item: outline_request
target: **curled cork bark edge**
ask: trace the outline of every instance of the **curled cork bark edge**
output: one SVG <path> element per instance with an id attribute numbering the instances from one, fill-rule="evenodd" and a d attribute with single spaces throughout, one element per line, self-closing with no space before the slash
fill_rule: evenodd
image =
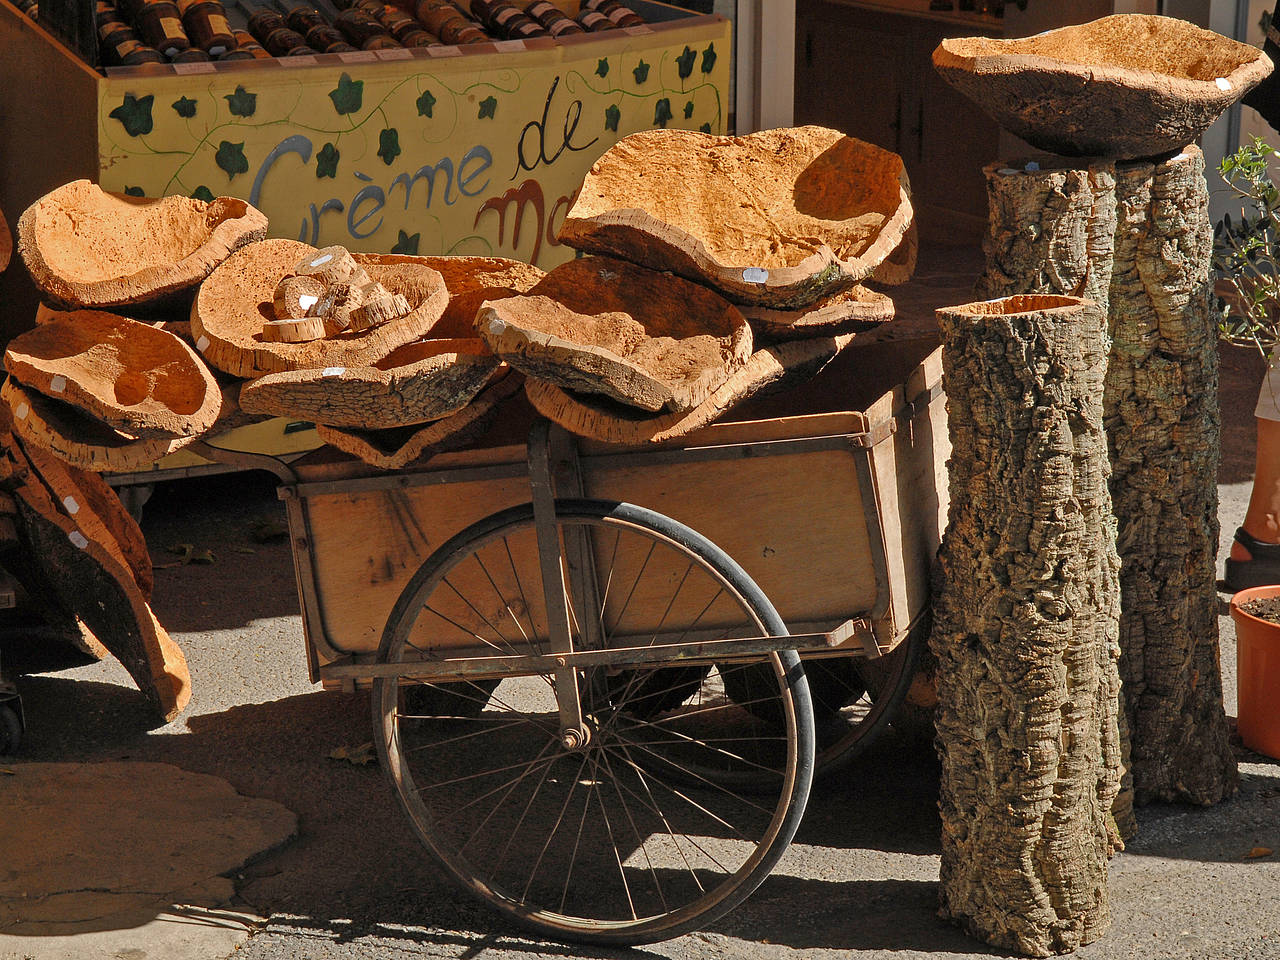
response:
<path id="1" fill-rule="evenodd" d="M 150 266 L 114 277 L 95 281 L 77 281 L 63 276 L 51 266 L 42 250 L 38 226 L 41 204 L 48 203 L 72 189 L 83 189 L 86 184 L 106 196 L 113 197 L 133 205 L 156 204 L 174 207 L 199 202 L 177 197 L 143 200 L 102 190 L 95 184 L 82 180 L 63 185 L 38 200 L 25 210 L 18 220 L 18 249 L 32 280 L 51 302 L 74 308 L 112 307 L 158 301 L 199 284 L 225 259 L 243 246 L 264 239 L 268 228 L 267 217 L 247 202 L 235 197 L 218 197 L 206 205 L 219 220 L 199 247 L 175 262 Z"/>

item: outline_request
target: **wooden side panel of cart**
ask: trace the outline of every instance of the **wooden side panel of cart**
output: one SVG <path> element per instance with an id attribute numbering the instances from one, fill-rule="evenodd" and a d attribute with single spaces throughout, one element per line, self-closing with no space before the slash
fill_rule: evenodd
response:
<path id="1" fill-rule="evenodd" d="M 794 632 L 828 629 L 855 617 L 869 620 L 882 653 L 894 647 L 928 608 L 930 568 L 945 523 L 947 438 L 938 350 L 863 410 L 717 423 L 675 442 L 636 451 L 582 442 L 579 461 L 586 496 L 635 502 L 680 520 L 718 544 L 756 580 Z M 314 678 L 336 659 L 367 660 L 376 652 L 388 614 L 409 577 L 441 543 L 479 518 L 530 499 L 523 445 L 442 454 L 430 461 L 424 474 L 374 475 L 361 465 L 347 464 L 302 468 L 298 515 L 305 515 L 304 544 L 294 543 L 300 578 L 314 583 L 312 609 L 303 611 Z M 514 545 L 516 567 L 536 572 L 538 565 L 530 545 Z M 451 648 L 468 646 L 464 631 L 450 630 L 449 639 L 425 641 Z M 485 593 L 481 578 L 495 573 L 471 569 L 473 595 Z M 657 623 L 662 610 L 640 610 L 638 620 Z M 427 475 L 451 482 L 417 483 Z M 536 579 L 525 590 L 541 590 Z"/>

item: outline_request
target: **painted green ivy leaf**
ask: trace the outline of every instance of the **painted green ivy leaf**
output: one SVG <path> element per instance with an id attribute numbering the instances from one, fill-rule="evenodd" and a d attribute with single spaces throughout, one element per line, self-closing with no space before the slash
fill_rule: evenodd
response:
<path id="1" fill-rule="evenodd" d="M 206 185 L 200 185 L 192 192 L 191 197 L 206 202 L 211 202 L 216 198 L 213 193 Z"/>
<path id="2" fill-rule="evenodd" d="M 112 118 L 122 123 L 126 132 L 131 136 L 137 137 L 151 132 L 153 128 L 152 107 L 155 95 L 148 95 L 138 98 L 131 94 L 125 94 L 122 103 L 108 114 Z"/>
<path id="3" fill-rule="evenodd" d="M 685 119 L 691 118 L 694 111 L 694 104 L 691 100 L 685 103 L 683 111 L 683 115 Z"/>
<path id="4" fill-rule="evenodd" d="M 478 114 L 478 118 L 495 118 L 497 102 L 495 97 L 489 96 L 480 102 Z"/>
<path id="5" fill-rule="evenodd" d="M 598 62 L 595 74 L 602 78 L 606 77 L 609 72 L 609 63 L 607 58 L 600 58 Z"/>
<path id="6" fill-rule="evenodd" d="M 397 156 L 402 152 L 398 140 L 398 131 L 394 128 L 386 128 L 381 131 L 379 137 L 379 147 L 377 154 L 388 166 L 392 164 Z"/>
<path id="7" fill-rule="evenodd" d="M 681 79 L 685 79 L 691 76 L 696 58 L 696 53 L 690 47 L 686 46 L 682 54 L 675 59 L 678 67 L 678 74 Z"/>
<path id="8" fill-rule="evenodd" d="M 234 143 L 223 140 L 218 147 L 215 157 L 215 164 L 227 173 L 229 179 L 233 179 L 237 174 L 248 172 L 249 165 L 244 153 L 244 142 Z"/>
<path id="9" fill-rule="evenodd" d="M 713 131 L 710 123 L 706 122 L 701 125 L 699 129 L 702 133 L 711 134 Z"/>
<path id="10" fill-rule="evenodd" d="M 143 188 L 136 186 L 126 186 L 124 190 L 125 195 L 137 197 L 146 197 Z"/>
<path id="11" fill-rule="evenodd" d="M 436 97 L 428 90 L 425 90 L 419 97 L 416 102 L 418 114 L 429 118 L 433 117 L 433 108 L 437 101 Z"/>
<path id="12" fill-rule="evenodd" d="M 333 142 L 327 142 L 317 154 L 316 167 L 316 178 L 326 177 L 335 178 L 340 154 Z"/>
<path id="13" fill-rule="evenodd" d="M 668 122 L 673 116 L 671 109 L 669 97 L 658 100 L 655 108 L 654 121 L 655 125 L 665 128 Z"/>
<path id="14" fill-rule="evenodd" d="M 246 91 L 243 86 L 237 85 L 235 92 L 224 96 L 228 103 L 230 112 L 233 116 L 248 117 L 252 116 L 256 110 L 256 101 L 257 95 Z"/>
<path id="15" fill-rule="evenodd" d="M 649 74 L 650 66 L 647 62 L 641 60 L 638 65 L 634 68 L 633 73 L 636 84 L 643 84 L 646 80 Z"/>
<path id="16" fill-rule="evenodd" d="M 344 72 L 340 76 L 337 87 L 328 94 L 337 113 L 341 115 L 357 112 L 361 109 L 363 94 L 363 81 L 353 81 L 348 74 Z"/>
<path id="17" fill-rule="evenodd" d="M 717 55 L 714 49 L 714 43 L 709 43 L 708 47 L 702 53 L 701 72 L 705 74 L 711 73 L 716 63 Z"/>
<path id="18" fill-rule="evenodd" d="M 173 110 L 181 117 L 190 118 L 195 116 L 197 108 L 197 101 L 184 96 L 171 105 Z"/>
<path id="19" fill-rule="evenodd" d="M 608 107 L 605 111 L 605 128 L 610 131 L 617 132 L 620 119 L 620 108 L 615 104 Z"/>
<path id="20" fill-rule="evenodd" d="M 418 254 L 421 233 L 416 233 L 408 236 L 404 230 L 399 230 L 396 244 L 392 247 L 390 252 L 394 254 L 413 255 Z"/>

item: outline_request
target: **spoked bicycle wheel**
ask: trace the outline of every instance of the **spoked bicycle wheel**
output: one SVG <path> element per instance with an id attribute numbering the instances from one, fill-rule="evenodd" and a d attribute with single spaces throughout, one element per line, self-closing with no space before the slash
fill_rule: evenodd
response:
<path id="1" fill-rule="evenodd" d="M 761 883 L 787 848 L 803 812 L 812 776 L 814 733 L 806 683 L 794 652 L 759 653 L 747 666 L 773 677 L 746 707 L 727 698 L 725 678 L 743 665 L 692 659 L 677 664 L 624 662 L 503 678 L 474 715 L 441 717 L 411 712 L 418 680 L 400 676 L 375 680 L 373 700 L 375 739 L 385 768 L 417 836 L 463 886 L 526 926 L 559 939 L 618 944 L 653 942 L 687 933 L 727 912 Z M 523 505 L 480 520 L 438 548 L 407 585 L 388 620 L 379 661 L 400 664 L 450 657 L 511 656 L 549 651 L 547 595 L 567 605 L 573 648 L 605 650 L 786 634 L 778 614 L 740 567 L 695 531 L 645 508 L 603 501 L 557 500 L 554 524 L 562 558 L 554 590 L 544 592 L 532 505 Z M 577 686 L 583 737 L 566 737 L 557 693 L 565 684 Z M 466 697 L 465 682 L 447 685 Z"/>

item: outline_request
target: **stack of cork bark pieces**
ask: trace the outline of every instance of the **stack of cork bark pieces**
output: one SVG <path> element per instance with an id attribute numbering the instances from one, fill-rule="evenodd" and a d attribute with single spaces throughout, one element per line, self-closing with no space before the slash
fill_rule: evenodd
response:
<path id="1" fill-rule="evenodd" d="M 861 283 L 903 283 L 914 269 L 916 242 L 908 181 L 899 156 L 825 128 L 804 127 L 731 138 L 681 131 L 649 131 L 624 138 L 594 164 L 560 232 L 560 240 L 588 255 L 556 268 L 526 294 L 481 306 L 475 327 L 495 354 L 528 377 L 524 391 L 536 410 L 574 433 L 610 442 L 639 443 L 669 439 L 699 428 L 783 375 L 810 375 L 832 358 L 858 330 L 893 317 L 893 301 Z"/>

